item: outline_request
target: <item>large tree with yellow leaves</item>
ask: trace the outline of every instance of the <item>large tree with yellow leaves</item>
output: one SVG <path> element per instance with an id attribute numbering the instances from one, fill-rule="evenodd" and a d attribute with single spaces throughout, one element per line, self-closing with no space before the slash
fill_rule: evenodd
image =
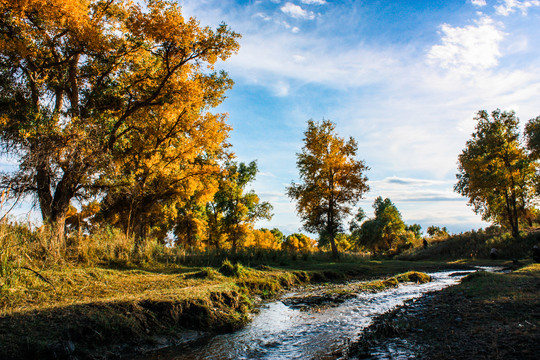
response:
<path id="1" fill-rule="evenodd" d="M 196 181 L 186 182 L 195 173 L 207 174 L 215 171 L 213 159 L 222 152 L 228 129 L 223 115 L 212 114 L 207 111 L 221 102 L 225 92 L 233 84 L 226 74 L 213 72 L 213 65 L 218 59 L 225 60 L 238 49 L 238 35 L 223 25 L 214 30 L 202 26 L 194 19 L 184 19 L 178 5 L 171 1 L 132 2 L 120 0 L 0 0 L 0 136 L 4 152 L 15 157 L 19 163 L 18 170 L 3 176 L 1 185 L 12 187 L 12 193 L 35 195 L 45 222 L 55 224 L 62 239 L 65 218 L 71 200 L 79 196 L 87 196 L 89 191 L 116 188 L 132 191 L 124 200 L 132 200 L 141 210 L 136 214 L 140 218 L 150 212 L 147 205 L 163 199 L 180 182 L 188 195 L 200 187 Z M 162 187 L 156 199 L 143 196 L 150 186 Z"/>
<path id="2" fill-rule="evenodd" d="M 534 157 L 530 157 L 521 142 L 519 127 L 519 121 L 514 112 L 502 112 L 498 109 L 489 114 L 483 110 L 478 112 L 475 118 L 477 123 L 475 131 L 467 142 L 465 148 L 458 158 L 458 181 L 454 188 L 455 191 L 469 198 L 468 202 L 473 208 L 476 213 L 482 215 L 483 220 L 496 222 L 509 228 L 516 238 L 519 234 L 520 219 L 524 219 L 527 213 L 534 208 L 536 174 L 538 164 Z"/>
<path id="3" fill-rule="evenodd" d="M 303 221 L 304 228 L 308 231 L 318 233 L 320 237 L 321 246 L 326 241 L 330 242 L 333 256 L 337 258 L 339 254 L 335 242 L 335 238 L 341 228 L 342 222 L 346 216 L 350 214 L 351 206 L 359 201 L 363 194 L 369 190 L 365 173 L 368 169 L 363 161 L 356 159 L 358 145 L 352 137 L 347 141 L 336 134 L 334 123 L 326 119 L 320 123 L 309 120 L 304 140 L 304 146 L 301 153 L 297 154 L 297 166 L 299 170 L 301 182 L 300 184 L 292 183 L 288 190 L 288 196 L 297 201 L 296 209 Z"/>

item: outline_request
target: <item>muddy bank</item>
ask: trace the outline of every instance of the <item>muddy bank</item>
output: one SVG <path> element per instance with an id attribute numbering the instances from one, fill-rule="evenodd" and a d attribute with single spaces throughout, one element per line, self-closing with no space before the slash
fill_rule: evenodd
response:
<path id="1" fill-rule="evenodd" d="M 141 301 L 85 304 L 19 314 L 0 318 L 0 336 L 2 340 L 2 359 L 90 359 L 115 358 L 122 354 L 157 346 L 162 346 L 176 343 L 183 340 L 177 336 L 187 330 L 213 329 L 217 331 L 229 331 L 239 328 L 248 321 L 248 315 L 253 303 L 239 291 L 214 292 L 208 302 L 198 301 Z"/>
<path id="2" fill-rule="evenodd" d="M 540 267 L 534 265 L 509 274 L 479 272 L 466 276 L 460 284 L 420 298 L 379 317 L 366 330 L 359 340 L 352 344 L 343 356 L 350 359 L 380 359 L 403 358 L 434 359 L 538 359 L 540 350 Z"/>

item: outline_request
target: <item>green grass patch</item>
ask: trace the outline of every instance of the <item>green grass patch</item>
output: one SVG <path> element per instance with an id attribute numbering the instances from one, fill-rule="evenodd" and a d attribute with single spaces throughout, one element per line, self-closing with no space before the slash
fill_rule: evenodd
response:
<path id="1" fill-rule="evenodd" d="M 497 300 L 526 298 L 534 292 L 538 292 L 538 284 L 540 284 L 540 264 L 532 264 L 508 274 L 502 273 L 493 273 L 482 271 L 472 273 L 463 278 L 460 286 L 454 289 L 470 298 L 497 301 Z"/>
<path id="2" fill-rule="evenodd" d="M 238 262 L 233 265 L 227 258 L 226 260 L 224 260 L 220 268 L 219 267 L 219 272 L 225 276 L 232 277 L 240 277 L 246 274 L 246 269 L 239 263 Z"/>

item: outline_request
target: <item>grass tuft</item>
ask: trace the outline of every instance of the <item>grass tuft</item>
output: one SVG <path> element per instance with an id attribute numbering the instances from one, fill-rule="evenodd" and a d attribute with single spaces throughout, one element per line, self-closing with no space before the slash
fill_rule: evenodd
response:
<path id="1" fill-rule="evenodd" d="M 227 259 L 225 259 L 222 264 L 219 270 L 219 272 L 225 276 L 232 277 L 240 277 L 246 274 L 248 272 L 247 271 L 241 264 L 237 263 L 233 264 Z"/>
<path id="2" fill-rule="evenodd" d="M 405 273 L 397 275 L 396 278 L 400 283 L 406 282 L 425 283 L 432 281 L 431 276 L 430 276 L 424 273 L 415 271 L 410 271 Z"/>

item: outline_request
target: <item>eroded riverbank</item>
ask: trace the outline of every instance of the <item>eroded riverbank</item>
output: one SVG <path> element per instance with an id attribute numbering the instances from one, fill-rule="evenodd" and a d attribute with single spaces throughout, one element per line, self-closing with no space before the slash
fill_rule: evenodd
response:
<path id="1" fill-rule="evenodd" d="M 202 339 L 196 342 L 139 358 L 151 360 L 161 359 L 175 360 L 214 359 L 335 359 L 340 357 L 344 348 L 357 338 L 376 316 L 383 314 L 411 299 L 417 298 L 428 292 L 436 291 L 457 283 L 466 273 L 453 271 L 432 273 L 433 281 L 425 283 L 409 283 L 379 291 L 370 290 L 357 281 L 345 286 L 308 287 L 296 292 L 288 294 L 279 300 L 265 304 L 253 321 L 244 328 L 232 334 L 223 334 Z"/>
<path id="2" fill-rule="evenodd" d="M 48 283 L 29 272 L 22 272 L 17 282 L 3 288 L 0 300 L 0 359 L 56 359 L 60 358 L 81 359 L 113 358 L 172 345 L 218 331 L 229 331 L 242 326 L 249 320 L 249 315 L 261 301 L 272 298 L 286 289 L 313 284 L 379 279 L 409 270 L 432 271 L 457 266 L 439 262 L 422 262 L 358 260 L 349 262 L 297 262 L 293 269 L 262 266 L 255 268 L 244 267 L 238 274 L 226 276 L 215 268 L 189 268 L 173 265 L 156 264 L 136 269 L 58 266 L 39 271 Z"/>

